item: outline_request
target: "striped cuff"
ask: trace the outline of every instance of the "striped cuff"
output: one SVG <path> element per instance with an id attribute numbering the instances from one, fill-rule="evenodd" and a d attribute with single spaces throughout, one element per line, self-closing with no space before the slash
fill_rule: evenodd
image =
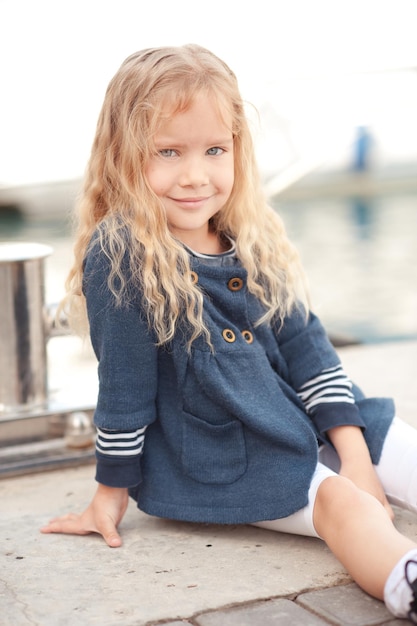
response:
<path id="1" fill-rule="evenodd" d="M 296 391 L 309 414 L 317 405 L 326 404 L 342 403 L 355 404 L 355 399 L 352 390 L 352 383 L 345 373 L 341 365 L 324 370 L 316 377 L 309 380 Z"/>
<path id="2" fill-rule="evenodd" d="M 107 457 L 133 457 L 138 456 L 142 453 L 144 442 L 144 438 L 146 426 L 133 431 L 123 432 L 97 428 L 96 449 L 98 453 Z"/>

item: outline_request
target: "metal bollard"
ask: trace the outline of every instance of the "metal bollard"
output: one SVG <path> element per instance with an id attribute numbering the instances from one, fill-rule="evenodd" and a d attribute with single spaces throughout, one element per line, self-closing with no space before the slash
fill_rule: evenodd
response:
<path id="1" fill-rule="evenodd" d="M 52 248 L 43 244 L 6 242 L 0 244 L 0 415 L 13 411 L 24 411 L 45 405 L 48 393 L 47 386 L 47 359 L 46 352 L 47 332 L 45 318 L 44 261 L 52 252 Z"/>

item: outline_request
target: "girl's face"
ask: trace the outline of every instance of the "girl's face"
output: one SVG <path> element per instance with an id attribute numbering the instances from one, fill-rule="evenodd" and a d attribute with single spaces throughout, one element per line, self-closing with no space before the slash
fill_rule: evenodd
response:
<path id="1" fill-rule="evenodd" d="M 231 117 L 221 118 L 216 107 L 207 96 L 199 95 L 185 112 L 176 114 L 161 125 L 155 137 L 155 153 L 151 158 L 146 169 L 146 176 L 152 189 L 162 202 L 165 208 L 170 230 L 175 237 L 196 251 L 211 253 L 219 252 L 220 244 L 209 228 L 209 220 L 223 208 L 231 193 L 234 181 L 234 162 L 232 124 Z"/>

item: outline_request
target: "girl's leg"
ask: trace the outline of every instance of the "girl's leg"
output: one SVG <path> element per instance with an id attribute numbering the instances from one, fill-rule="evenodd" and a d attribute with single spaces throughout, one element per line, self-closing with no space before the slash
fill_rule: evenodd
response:
<path id="1" fill-rule="evenodd" d="M 387 434 L 379 463 L 376 470 L 388 499 L 392 503 L 417 513 L 417 430 L 398 418 L 395 418 Z"/>
<path id="2" fill-rule="evenodd" d="M 339 476 L 332 476 L 323 481 L 318 489 L 314 509 L 314 525 L 318 533 L 325 541 L 333 553 L 344 566 L 354 579 L 366 592 L 380 599 L 384 599 L 384 587 L 389 576 L 402 557 L 412 550 L 417 550 L 417 545 L 396 530 L 383 506 L 372 496 L 360 490 L 349 480 Z"/>
<path id="3" fill-rule="evenodd" d="M 326 464 L 319 463 L 312 480 L 309 492 L 309 504 L 302 510 L 286 518 L 256 523 L 254 525 L 272 530 L 322 538 L 358 584 L 368 593 L 384 601 L 391 612 L 398 617 L 410 617 L 417 625 L 417 545 L 397 531 L 382 504 L 372 496 L 359 489 L 349 480 L 337 475 L 339 464 L 338 457 L 332 449 L 327 446 L 320 453 L 320 460 Z M 385 460 L 382 467 L 385 471 Z"/>
<path id="4" fill-rule="evenodd" d="M 417 553 L 416 546 L 410 542 L 399 534 L 390 524 L 381 524 L 371 516 L 367 515 L 363 520 L 364 531 L 369 526 L 370 545 L 365 537 L 364 561 L 372 564 L 370 570 L 379 569 L 382 575 L 380 581 L 369 573 L 366 567 L 356 575 L 356 558 L 354 553 L 347 556 L 353 560 L 353 567 L 346 559 L 345 555 L 340 553 L 337 545 L 330 543 L 336 539 L 326 539 L 334 552 L 349 570 L 357 582 L 371 594 L 381 597 L 381 584 L 388 574 L 383 591 L 385 603 L 392 613 L 399 617 L 407 617 L 417 624 Z M 396 417 L 387 435 L 379 463 L 375 468 L 390 502 L 417 513 L 417 430 Z M 340 462 L 334 450 L 328 446 L 323 446 L 320 452 L 320 460 L 336 472 L 340 470 Z M 361 548 L 361 541 L 357 545 L 360 554 Z M 362 582 L 361 573 L 365 580 Z M 401 558 L 397 558 L 402 553 Z"/>
<path id="5" fill-rule="evenodd" d="M 327 478 L 331 476 L 336 476 L 335 472 L 322 464 L 318 463 L 316 470 L 312 478 L 308 494 L 308 502 L 307 506 L 293 514 L 285 518 L 263 521 L 254 523 L 251 525 L 278 532 L 283 532 L 287 533 L 320 538 L 314 526 L 313 519 L 313 513 L 316 496 L 320 484 Z"/>

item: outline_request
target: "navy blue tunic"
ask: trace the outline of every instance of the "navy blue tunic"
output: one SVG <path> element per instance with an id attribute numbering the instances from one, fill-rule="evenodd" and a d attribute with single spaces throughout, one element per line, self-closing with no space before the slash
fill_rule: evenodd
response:
<path id="1" fill-rule="evenodd" d="M 169 346 L 156 347 L 156 338 L 146 322 L 139 292 L 127 305 L 117 307 L 107 285 L 110 262 L 97 246 L 86 256 L 84 280 L 92 343 L 99 363 L 99 393 L 94 423 L 100 428 L 124 431 L 147 427 L 143 453 L 139 458 L 98 458 L 97 480 L 110 486 L 129 487 L 140 509 L 152 515 L 188 521 L 237 524 L 285 517 L 305 506 L 311 478 L 317 463 L 319 442 L 326 441 L 326 430 L 336 426 L 350 424 L 363 428 L 373 462 L 378 462 L 387 431 L 394 415 L 394 404 L 389 398 L 364 398 L 359 389 L 355 388 L 356 404 L 322 404 L 308 416 L 296 390 L 324 370 L 338 365 L 340 360 L 318 318 L 310 312 L 307 322 L 304 314 L 295 310 L 282 327 L 256 323 L 263 311 L 259 301 L 246 288 L 247 273 L 238 262 L 229 266 L 209 266 L 194 258 L 190 259 L 194 276 L 204 296 L 204 317 L 214 348 L 212 352 L 202 336 L 195 341 L 190 352 L 185 349 L 186 336 L 180 330 Z"/>

